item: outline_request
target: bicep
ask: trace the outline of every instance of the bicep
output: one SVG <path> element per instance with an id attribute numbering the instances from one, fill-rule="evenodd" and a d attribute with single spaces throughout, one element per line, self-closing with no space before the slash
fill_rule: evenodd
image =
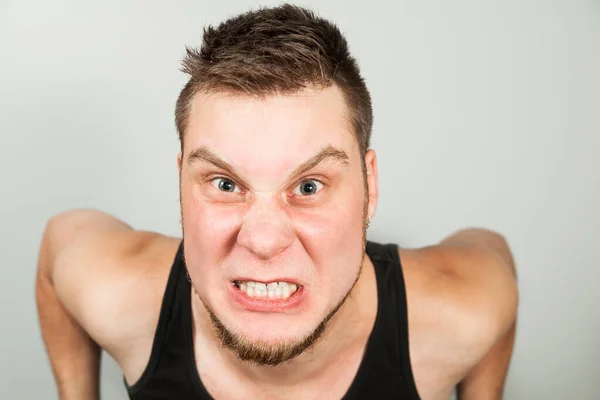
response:
<path id="1" fill-rule="evenodd" d="M 92 210 L 76 209 L 57 214 L 49 219 L 46 224 L 43 234 L 40 247 L 38 265 L 38 277 L 47 279 L 53 284 L 57 268 L 59 264 L 58 260 L 66 258 L 64 253 L 70 251 L 74 246 L 78 246 L 81 241 L 90 233 L 97 233 L 132 230 L 128 225 L 114 217 L 100 211 Z"/>
<path id="2" fill-rule="evenodd" d="M 122 273 L 119 260 L 124 255 L 124 249 L 132 246 L 139 235 L 123 222 L 107 214 L 90 210 L 74 210 L 53 217 L 48 223 L 45 236 L 51 255 L 46 267 L 48 277 L 54 288 L 57 297 L 63 306 L 82 328 L 93 336 L 92 324 L 111 296 L 115 296 L 114 289 L 115 277 Z"/>
<path id="3" fill-rule="evenodd" d="M 490 249 L 466 246 L 447 250 L 454 254 L 450 258 L 448 268 L 452 269 L 455 276 L 453 283 L 456 291 L 462 293 L 461 306 L 467 311 L 467 315 L 471 315 L 475 318 L 481 318 L 488 328 L 492 330 L 492 335 L 502 336 L 506 330 L 510 328 L 515 319 L 518 305 L 518 290 L 514 265 L 508 262 L 506 257 L 502 254 Z"/>
<path id="4" fill-rule="evenodd" d="M 493 346 L 514 324 L 516 317 L 518 305 L 518 291 L 516 279 L 512 266 L 508 264 L 505 257 L 488 248 L 477 246 L 449 246 L 441 245 L 437 250 L 441 254 L 437 257 L 438 267 L 447 276 L 445 288 L 442 296 L 443 302 L 453 309 L 453 320 L 446 320 L 446 324 L 457 324 L 461 326 L 454 340 L 457 349 L 467 349 L 471 354 L 471 362 L 475 363 L 482 359 Z"/>
<path id="5" fill-rule="evenodd" d="M 421 313 L 431 327 L 435 327 L 438 349 L 437 355 L 446 365 L 453 365 L 460 371 L 465 371 L 482 359 L 493 345 L 514 324 L 518 303 L 518 294 L 515 276 L 502 258 L 482 247 L 444 244 L 418 250 L 421 275 L 427 277 L 421 285 L 424 295 L 420 296 L 429 311 Z"/>
<path id="6" fill-rule="evenodd" d="M 158 237 L 156 233 L 127 230 L 101 231 L 95 230 L 83 234 L 66 247 L 58 258 L 54 274 L 56 293 L 62 304 L 87 334 L 120 363 L 131 348 L 152 339 L 152 325 L 157 318 L 161 298 L 157 298 L 148 282 L 162 273 L 162 271 L 153 272 L 147 269 L 140 258 Z"/>
<path id="7" fill-rule="evenodd" d="M 77 319 L 84 311 L 80 309 L 84 299 L 93 287 L 97 276 L 104 271 L 99 270 L 98 249 L 102 249 L 105 254 L 109 253 L 107 244 L 113 236 L 131 235 L 133 231 L 128 225 L 114 217 L 99 211 L 78 209 L 61 213 L 51 218 L 46 225 L 42 241 L 38 271 L 40 276 L 45 278 L 52 284 L 58 298 L 66 309 Z"/>

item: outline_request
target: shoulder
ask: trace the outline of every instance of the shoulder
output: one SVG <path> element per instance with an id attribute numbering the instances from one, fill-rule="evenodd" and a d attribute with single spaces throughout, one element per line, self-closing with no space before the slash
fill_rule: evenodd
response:
<path id="1" fill-rule="evenodd" d="M 54 241 L 56 251 L 52 276 L 57 295 L 68 312 L 90 336 L 119 362 L 131 358 L 128 352 L 143 348 L 150 349 L 168 276 L 180 239 L 168 237 L 153 232 L 137 231 L 116 218 L 98 211 L 88 210 L 73 210 L 59 215 L 50 220 L 47 226 L 47 233 L 50 241 Z"/>
<path id="2" fill-rule="evenodd" d="M 480 229 L 460 231 L 437 245 L 416 249 L 399 250 L 406 282 L 411 336 L 411 351 L 419 363 L 430 366 L 434 363 L 444 365 L 452 380 L 459 379 L 484 357 L 494 344 L 514 324 L 518 303 L 518 295 L 514 265 L 507 243 L 498 233 Z"/>

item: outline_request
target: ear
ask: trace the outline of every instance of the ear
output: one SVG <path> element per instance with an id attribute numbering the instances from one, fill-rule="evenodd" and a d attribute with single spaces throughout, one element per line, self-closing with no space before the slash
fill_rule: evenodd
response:
<path id="1" fill-rule="evenodd" d="M 180 151 L 178 154 L 177 161 L 178 173 L 181 174 L 182 158 L 182 154 Z"/>
<path id="2" fill-rule="evenodd" d="M 369 149 L 365 155 L 365 162 L 367 177 L 366 176 L 368 187 L 368 202 L 367 217 L 369 221 L 374 217 L 376 210 L 379 196 L 378 185 L 377 158 L 374 149 Z"/>

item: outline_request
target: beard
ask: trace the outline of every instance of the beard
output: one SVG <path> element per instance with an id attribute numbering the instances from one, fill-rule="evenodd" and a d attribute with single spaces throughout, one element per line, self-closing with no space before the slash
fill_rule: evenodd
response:
<path id="1" fill-rule="evenodd" d="M 366 238 L 368 206 L 368 189 L 365 166 L 363 162 L 365 200 L 363 204 L 362 250 L 359 268 L 353 283 L 342 298 L 330 311 L 325 317 L 309 334 L 302 337 L 284 342 L 273 343 L 257 340 L 252 341 L 227 328 L 203 299 L 199 295 L 190 277 L 184 256 L 183 260 L 188 279 L 195 293 L 202 303 L 210 318 L 214 330 L 223 347 L 231 351 L 240 360 L 252 363 L 261 366 L 277 366 L 293 359 L 313 347 L 325 336 L 329 322 L 349 298 L 361 275 L 364 257 L 366 253 L 367 237 Z M 183 212 L 181 212 L 181 223 L 183 232 Z M 181 184 L 180 186 L 180 199 L 181 197 Z M 183 242 L 185 247 L 185 234 Z"/>
<path id="2" fill-rule="evenodd" d="M 227 328 L 221 321 L 216 314 L 199 295 L 193 284 L 187 271 L 187 265 L 184 258 L 184 264 L 188 278 L 196 295 L 198 296 L 209 316 L 216 334 L 223 347 L 229 350 L 235 354 L 239 360 L 249 362 L 261 366 L 277 366 L 298 356 L 313 347 L 323 338 L 329 322 L 350 296 L 360 277 L 362 270 L 362 261 L 360 264 L 358 272 L 350 288 L 343 297 L 331 310 L 325 317 L 309 334 L 294 340 L 290 340 L 285 342 L 273 343 L 257 340 L 251 341 Z"/>
<path id="3" fill-rule="evenodd" d="M 342 298 L 330 311 L 325 317 L 309 334 L 296 339 L 275 343 L 258 340 L 252 341 L 226 327 L 216 314 L 200 296 L 194 286 L 187 271 L 187 265 L 184 258 L 184 264 L 188 278 L 196 294 L 202 303 L 210 318 L 214 330 L 222 346 L 232 352 L 239 360 L 249 362 L 261 366 L 276 366 L 289 361 L 315 346 L 325 335 L 329 322 L 350 296 L 360 277 L 362 270 L 362 263 L 366 249 L 366 227 L 363 231 L 363 250 L 359 267 L 357 274 L 351 286 Z"/>
<path id="4" fill-rule="evenodd" d="M 242 336 L 231 331 L 220 321 L 216 315 L 204 301 L 202 302 L 209 315 L 216 333 L 223 347 L 233 352 L 239 360 L 246 361 L 261 366 L 276 366 L 293 359 L 311 348 L 323 338 L 325 332 L 329 321 L 339 310 L 349 296 L 358 279 L 358 275 L 351 289 L 345 295 L 341 301 L 334 307 L 312 332 L 305 336 L 298 339 L 285 342 L 273 343 L 269 343 L 258 340 L 254 341 L 248 340 Z"/>

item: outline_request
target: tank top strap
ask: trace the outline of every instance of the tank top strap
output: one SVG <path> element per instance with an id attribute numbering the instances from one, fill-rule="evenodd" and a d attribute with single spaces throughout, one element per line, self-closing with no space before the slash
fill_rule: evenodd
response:
<path id="1" fill-rule="evenodd" d="M 374 266 L 377 283 L 378 310 L 375 323 L 369 339 L 363 360 L 354 382 L 344 400 L 368 398 L 415 400 L 420 399 L 415 384 L 409 354 L 407 307 L 406 291 L 402 267 L 397 245 L 392 243 L 384 244 L 368 241 L 366 251 Z"/>
<path id="2" fill-rule="evenodd" d="M 165 346 L 168 340 L 169 333 L 172 329 L 174 317 L 177 313 L 178 308 L 177 303 L 177 298 L 182 296 L 182 277 L 186 279 L 186 272 L 183 257 L 183 240 L 179 246 L 174 258 L 168 278 L 164 294 L 163 295 L 159 317 L 153 341 L 150 357 L 145 369 L 140 378 L 130 386 L 125 379 L 126 388 L 130 395 L 139 391 L 147 382 L 151 377 L 159 362 Z"/>
<path id="3" fill-rule="evenodd" d="M 405 284 L 397 245 L 367 242 L 366 251 L 373 263 L 377 282 L 378 309 L 375 324 L 371 333 L 362 362 L 355 378 L 343 400 L 358 400 L 367 398 L 415 400 L 419 399 L 413 377 L 409 353 L 407 307 Z M 141 378 L 134 384 L 127 387 L 131 400 L 172 399 L 184 400 L 211 399 L 195 369 L 192 328 L 191 297 L 191 285 L 187 277 L 182 243 L 174 260 L 163 299 L 158 323 L 149 362 Z"/>

